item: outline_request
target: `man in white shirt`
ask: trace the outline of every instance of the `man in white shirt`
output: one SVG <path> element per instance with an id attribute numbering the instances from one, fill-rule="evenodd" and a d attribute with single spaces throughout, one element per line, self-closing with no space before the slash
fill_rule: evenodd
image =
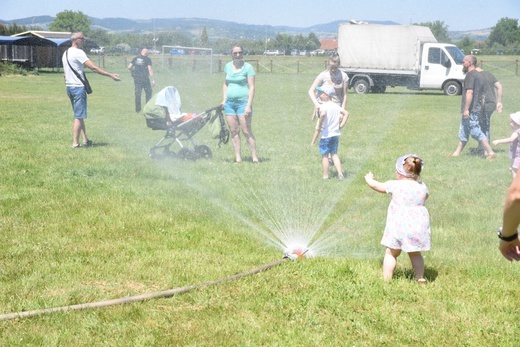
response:
<path id="1" fill-rule="evenodd" d="M 101 75 L 107 76 L 116 81 L 121 81 L 119 75 L 107 72 L 98 67 L 88 58 L 83 49 L 85 38 L 82 32 L 73 32 L 71 35 L 71 46 L 64 54 L 62 58 L 62 63 L 63 67 L 67 93 L 71 102 L 74 114 L 73 137 L 73 141 L 72 148 L 80 148 L 79 138 L 81 134 L 83 141 L 83 146 L 91 146 L 93 142 L 87 138 L 84 120 L 87 118 L 87 95 L 83 81 L 85 81 L 84 66 Z"/>

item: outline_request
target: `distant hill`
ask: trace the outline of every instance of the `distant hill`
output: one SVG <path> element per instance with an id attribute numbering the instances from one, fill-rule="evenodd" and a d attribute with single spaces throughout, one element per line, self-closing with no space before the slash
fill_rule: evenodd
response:
<path id="1" fill-rule="evenodd" d="M 210 39 L 215 39 L 224 37 L 235 39 L 245 38 L 252 39 L 264 39 L 268 37 L 273 37 L 280 33 L 295 35 L 299 34 L 306 35 L 313 31 L 319 38 L 328 38 L 337 36 L 337 31 L 339 23 L 346 23 L 350 20 L 340 20 L 328 23 L 315 25 L 307 27 L 256 25 L 200 18 L 181 18 L 136 20 L 121 18 L 100 18 L 89 17 L 92 21 L 91 29 L 100 29 L 115 33 L 146 33 L 170 30 L 180 30 L 194 37 L 199 37 L 201 28 L 206 27 L 207 33 Z M 28 27 L 36 27 L 46 30 L 55 17 L 49 16 L 36 16 L 12 20 L 4 20 L 0 19 L 0 23 L 10 25 L 14 23 Z M 454 42 L 466 37 L 478 41 L 486 40 L 492 29 L 482 29 L 467 31 L 450 31 L 449 35 Z M 389 21 L 380 21 L 362 20 L 367 23 L 393 25 L 400 23 Z"/>
<path id="2" fill-rule="evenodd" d="M 455 41 L 459 41 L 465 37 L 467 37 L 473 40 L 478 41 L 486 41 L 489 36 L 492 30 L 492 28 L 487 28 L 489 29 L 485 29 L 466 31 L 453 31 L 449 32 L 450 37 L 452 41 L 457 42 Z"/>

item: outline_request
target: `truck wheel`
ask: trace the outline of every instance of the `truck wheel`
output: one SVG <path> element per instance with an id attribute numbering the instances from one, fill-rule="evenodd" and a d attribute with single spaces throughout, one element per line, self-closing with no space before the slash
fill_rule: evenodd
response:
<path id="1" fill-rule="evenodd" d="M 363 79 L 358 79 L 354 84 L 354 89 L 357 94 L 367 94 L 370 88 L 369 82 Z"/>
<path id="2" fill-rule="evenodd" d="M 460 95 L 461 93 L 461 86 L 458 82 L 454 81 L 450 81 L 446 83 L 443 89 L 445 95 L 449 96 L 453 96 Z"/>

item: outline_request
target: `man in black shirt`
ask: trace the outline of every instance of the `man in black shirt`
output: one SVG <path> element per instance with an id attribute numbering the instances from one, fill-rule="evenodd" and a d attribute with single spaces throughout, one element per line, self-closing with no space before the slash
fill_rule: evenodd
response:
<path id="1" fill-rule="evenodd" d="M 453 157 L 458 157 L 468 141 L 470 136 L 476 140 L 481 144 L 485 151 L 487 159 L 494 159 L 496 155 L 491 148 L 487 138 L 480 126 L 479 120 L 484 108 L 484 83 L 481 75 L 476 69 L 477 58 L 472 55 L 466 55 L 463 60 L 463 71 L 466 75 L 462 92 L 461 113 L 461 121 L 459 131 L 459 144 L 455 152 L 450 155 Z"/>
<path id="2" fill-rule="evenodd" d="M 139 56 L 134 57 L 128 67 L 131 72 L 134 79 L 135 91 L 135 111 L 140 113 L 141 109 L 141 97 L 142 91 L 144 88 L 146 100 L 147 103 L 151 98 L 152 96 L 152 85 L 155 85 L 151 59 L 148 56 L 148 51 L 145 47 L 141 52 Z"/>

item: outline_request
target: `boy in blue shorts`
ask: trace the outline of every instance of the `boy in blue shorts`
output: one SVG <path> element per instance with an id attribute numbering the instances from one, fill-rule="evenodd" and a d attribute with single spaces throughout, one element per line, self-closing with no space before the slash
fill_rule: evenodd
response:
<path id="1" fill-rule="evenodd" d="M 342 180 L 344 177 L 339 157 L 337 154 L 340 133 L 340 129 L 344 126 L 349 116 L 347 111 L 332 101 L 335 91 L 334 87 L 330 84 L 326 84 L 315 88 L 318 92 L 318 97 L 322 102 L 319 109 L 319 117 L 311 144 L 314 145 L 321 131 L 319 146 L 319 150 L 322 156 L 323 179 L 329 179 L 329 155 L 330 153 L 334 166 L 338 173 L 338 179 Z"/>

